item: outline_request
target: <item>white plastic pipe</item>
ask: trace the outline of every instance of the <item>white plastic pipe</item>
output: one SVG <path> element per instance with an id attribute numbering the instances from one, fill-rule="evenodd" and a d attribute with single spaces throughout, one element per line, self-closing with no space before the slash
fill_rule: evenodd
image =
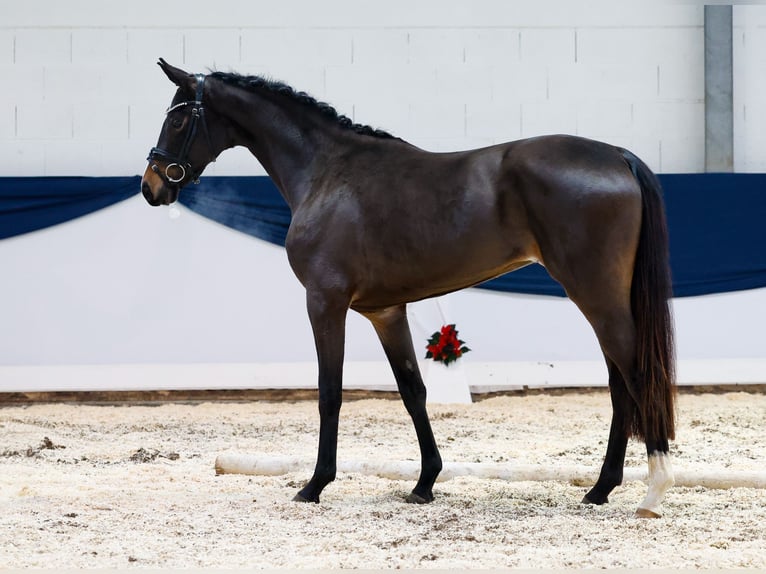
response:
<path id="1" fill-rule="evenodd" d="M 470 476 L 511 481 L 561 481 L 588 484 L 594 483 L 600 473 L 598 468 L 575 465 L 569 466 L 554 466 L 494 463 L 446 462 L 437 481 L 445 481 L 460 476 Z M 313 466 L 312 461 L 297 457 L 248 455 L 230 453 L 218 455 L 215 462 L 216 474 L 279 475 L 295 472 L 310 472 Z M 697 470 L 675 469 L 675 485 L 687 487 L 702 486 L 707 488 L 724 489 L 741 487 L 750 488 L 766 488 L 766 472 L 756 471 L 739 471 L 724 469 L 701 469 Z M 338 472 L 366 474 L 396 480 L 417 480 L 420 469 L 419 461 L 338 461 Z M 647 481 L 648 472 L 643 469 L 629 467 L 624 469 L 624 481 Z"/>

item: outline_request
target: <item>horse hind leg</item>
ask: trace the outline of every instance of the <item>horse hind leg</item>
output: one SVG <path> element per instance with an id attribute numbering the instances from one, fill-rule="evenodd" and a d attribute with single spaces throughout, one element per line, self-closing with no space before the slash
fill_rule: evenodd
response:
<path id="1" fill-rule="evenodd" d="M 426 409 L 426 388 L 420 374 L 407 319 L 406 306 L 402 305 L 364 314 L 372 322 L 393 371 L 402 400 L 414 424 L 421 455 L 421 472 L 416 485 L 406 500 L 411 503 L 427 503 L 433 501 L 433 486 L 442 467 L 442 461 L 434 437 Z"/>
<path id="2" fill-rule="evenodd" d="M 656 434 L 649 426 L 645 424 L 643 434 L 645 442 L 648 462 L 648 491 L 644 499 L 635 513 L 636 517 L 645 518 L 661 518 L 660 508 L 666 492 L 675 484 L 674 474 L 669 449 L 669 442 L 667 433 Z"/>
<path id="3" fill-rule="evenodd" d="M 649 410 L 656 407 L 657 398 L 650 396 L 646 382 L 637 367 L 636 354 L 636 337 L 633 321 L 626 318 L 621 322 L 625 325 L 630 325 L 631 336 L 627 338 L 618 336 L 605 339 L 616 364 L 627 395 L 631 398 L 629 402 L 621 390 L 617 394 L 621 406 L 615 408 L 615 413 L 623 412 L 623 431 L 628 439 L 632 435 L 643 438 L 646 448 L 648 463 L 648 492 L 634 515 L 641 518 L 659 518 L 661 504 L 667 490 L 675 484 L 672 468 L 667 430 L 662 428 L 656 429 L 649 422 Z M 621 387 L 611 388 L 613 394 Z"/>
<path id="4" fill-rule="evenodd" d="M 606 502 L 609 489 L 617 485 L 616 480 L 622 477 L 622 463 L 617 473 L 618 460 L 624 463 L 624 453 L 628 438 L 633 435 L 644 439 L 648 460 L 648 493 L 636 512 L 636 517 L 659 517 L 661 503 L 667 490 L 674 484 L 667 432 L 647 424 L 647 412 L 652 406 L 652 397 L 647 395 L 646 385 L 638 371 L 636 353 L 638 335 L 628 304 L 605 305 L 604 299 L 592 307 L 572 297 L 592 325 L 610 367 L 610 386 L 613 408 L 613 418 L 607 452 L 599 479 L 594 487 L 585 497 L 586 502 L 601 503 Z"/>
<path id="5" fill-rule="evenodd" d="M 661 517 L 660 510 L 661 504 L 665 494 L 675 483 L 671 460 L 668 450 L 651 450 L 647 444 L 649 474 L 648 479 L 649 487 L 646 497 L 640 505 L 635 514 L 636 517 L 645 518 L 657 518 Z"/>
<path id="6" fill-rule="evenodd" d="M 600 505 L 608 502 L 608 497 L 612 490 L 622 483 L 625 457 L 630 430 L 625 425 L 630 419 L 629 413 L 634 407 L 621 374 L 615 363 L 607 357 L 606 359 L 609 375 L 610 396 L 613 410 L 607 449 L 599 477 L 596 483 L 583 499 L 583 503 L 595 504 Z"/>

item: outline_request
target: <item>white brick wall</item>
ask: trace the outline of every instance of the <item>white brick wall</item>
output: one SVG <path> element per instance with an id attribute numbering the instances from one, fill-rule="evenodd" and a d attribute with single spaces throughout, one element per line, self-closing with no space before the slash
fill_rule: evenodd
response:
<path id="1" fill-rule="evenodd" d="M 125 64 L 127 60 L 127 34 L 126 30 L 77 28 L 72 31 L 72 47 L 71 62 L 75 65 L 96 65 L 107 66 Z"/>
<path id="2" fill-rule="evenodd" d="M 520 31 L 508 28 L 474 28 L 465 30 L 463 42 L 464 50 L 464 61 L 467 66 L 505 67 L 510 63 L 518 62 L 520 58 Z"/>
<path id="3" fill-rule="evenodd" d="M 575 28 L 559 29 L 543 29 L 531 28 L 521 30 L 519 49 L 521 60 L 536 65 L 549 65 L 561 63 L 571 63 L 575 61 L 576 39 L 576 32 Z"/>
<path id="4" fill-rule="evenodd" d="M 734 110 L 735 164 L 740 171 L 759 172 L 766 172 L 766 83 L 766 16 L 766 6 L 737 6 L 734 12 L 733 54 L 734 60 Z"/>
<path id="5" fill-rule="evenodd" d="M 0 98 L 0 144 L 4 151 L 0 175 L 124 175 L 142 172 L 146 151 L 155 143 L 164 110 L 174 90 L 154 64 L 160 56 L 195 73 L 215 69 L 276 77 L 328 101 L 355 120 L 380 127 L 433 150 L 461 149 L 544 133 L 569 132 L 630 147 L 658 171 L 694 172 L 704 170 L 703 7 L 654 3 L 600 3 L 427 0 L 391 0 L 387 2 L 284 0 L 280 2 L 233 0 L 221 4 L 189 6 L 179 0 L 166 1 L 161 10 L 146 0 L 111 5 L 108 11 L 97 1 L 0 0 L 0 72 L 4 80 Z M 766 6 L 736 6 L 735 13 L 735 161 L 737 171 L 766 171 L 766 135 L 762 128 L 766 113 Z M 210 174 L 263 174 L 257 162 L 238 153 L 213 165 Z"/>
<path id="6" fill-rule="evenodd" d="M 16 136 L 16 130 L 15 126 L 16 122 L 16 108 L 11 106 L 5 106 L 0 109 L 0 141 L 13 141 Z"/>
<path id="7" fill-rule="evenodd" d="M 283 63 L 288 66 L 312 67 L 317 66 L 321 68 L 328 66 L 348 65 L 352 63 L 353 32 L 348 30 L 328 29 L 310 29 L 290 28 L 287 22 L 286 27 L 275 29 L 242 29 L 241 34 L 241 63 L 248 67 L 253 66 L 253 71 L 266 67 L 279 76 L 279 65 Z"/>
<path id="8" fill-rule="evenodd" d="M 370 30 L 365 29 L 352 31 L 352 63 L 356 66 L 374 68 L 380 66 L 405 66 L 409 63 L 410 33 L 405 29 L 396 29 Z"/>
<path id="9" fill-rule="evenodd" d="M 240 30 L 232 28 L 225 28 L 221 29 L 192 29 L 184 32 L 184 64 L 191 70 L 200 72 L 210 68 L 223 68 L 232 62 L 240 62 Z"/>
<path id="10" fill-rule="evenodd" d="M 127 34 L 127 60 L 129 64 L 145 67 L 150 63 L 156 62 L 158 57 L 163 57 L 170 62 L 182 62 L 184 57 L 184 32 L 179 29 L 128 29 Z"/>
<path id="11" fill-rule="evenodd" d="M 14 60 L 15 35 L 12 30 L 0 29 L 0 65 L 12 64 Z"/>
<path id="12" fill-rule="evenodd" d="M 21 102 L 16 106 L 17 116 L 17 139 L 24 140 L 44 141 L 61 139 L 66 140 L 73 140 L 73 114 L 72 103 L 54 101 L 50 102 L 46 101 L 40 104 Z"/>
<path id="13" fill-rule="evenodd" d="M 18 65 L 36 65 L 41 66 L 55 64 L 72 63 L 72 31 L 68 29 L 38 28 L 23 28 L 15 30 L 15 42 L 14 63 Z"/>
<path id="14" fill-rule="evenodd" d="M 44 148 L 42 142 L 34 142 L 19 140 L 8 140 L 0 138 L 0 156 L 2 160 L 3 171 L 8 174 L 21 174 L 28 175 L 44 173 Z"/>
<path id="15" fill-rule="evenodd" d="M 610 2 L 590 7 L 583 3 L 560 0 L 542 0 L 538 2 L 507 2 L 503 0 L 475 0 L 471 2 L 428 0 L 391 0 L 384 2 L 365 0 L 332 0 L 324 2 L 313 2 L 305 0 L 226 0 L 222 2 L 190 6 L 185 0 L 166 0 L 158 10 L 157 3 L 140 0 L 128 3 L 112 3 L 107 11 L 99 0 L 70 0 L 65 3 L 54 0 L 2 0 L 0 6 L 7 22 L 6 27 L 71 27 L 152 28 L 230 27 L 275 28 L 285 27 L 326 29 L 331 28 L 363 28 L 448 27 L 485 28 L 505 26 L 522 27 L 601 27 L 605 26 L 648 27 L 688 26 L 689 13 L 698 11 L 698 7 L 687 5 L 661 6 L 657 3 Z"/>

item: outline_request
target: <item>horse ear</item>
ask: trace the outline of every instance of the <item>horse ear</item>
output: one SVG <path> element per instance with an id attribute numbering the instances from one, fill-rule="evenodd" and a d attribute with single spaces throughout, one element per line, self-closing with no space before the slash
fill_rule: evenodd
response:
<path id="1" fill-rule="evenodd" d="M 192 84 L 195 79 L 193 75 L 186 72 L 167 63 L 164 59 L 160 58 L 158 64 L 169 79 L 172 82 L 180 88 L 192 90 Z"/>

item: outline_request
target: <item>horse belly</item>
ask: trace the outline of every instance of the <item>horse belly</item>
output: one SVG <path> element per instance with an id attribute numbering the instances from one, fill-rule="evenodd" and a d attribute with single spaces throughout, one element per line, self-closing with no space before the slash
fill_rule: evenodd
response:
<path id="1" fill-rule="evenodd" d="M 518 241 L 515 245 L 498 233 L 496 237 L 488 237 L 481 241 L 461 242 L 449 242 L 442 246 L 435 246 L 430 249 L 403 249 L 394 255 L 379 259 L 365 268 L 352 300 L 352 307 L 362 309 L 385 307 L 442 295 L 475 285 L 537 261 L 536 250 L 527 242 Z"/>

